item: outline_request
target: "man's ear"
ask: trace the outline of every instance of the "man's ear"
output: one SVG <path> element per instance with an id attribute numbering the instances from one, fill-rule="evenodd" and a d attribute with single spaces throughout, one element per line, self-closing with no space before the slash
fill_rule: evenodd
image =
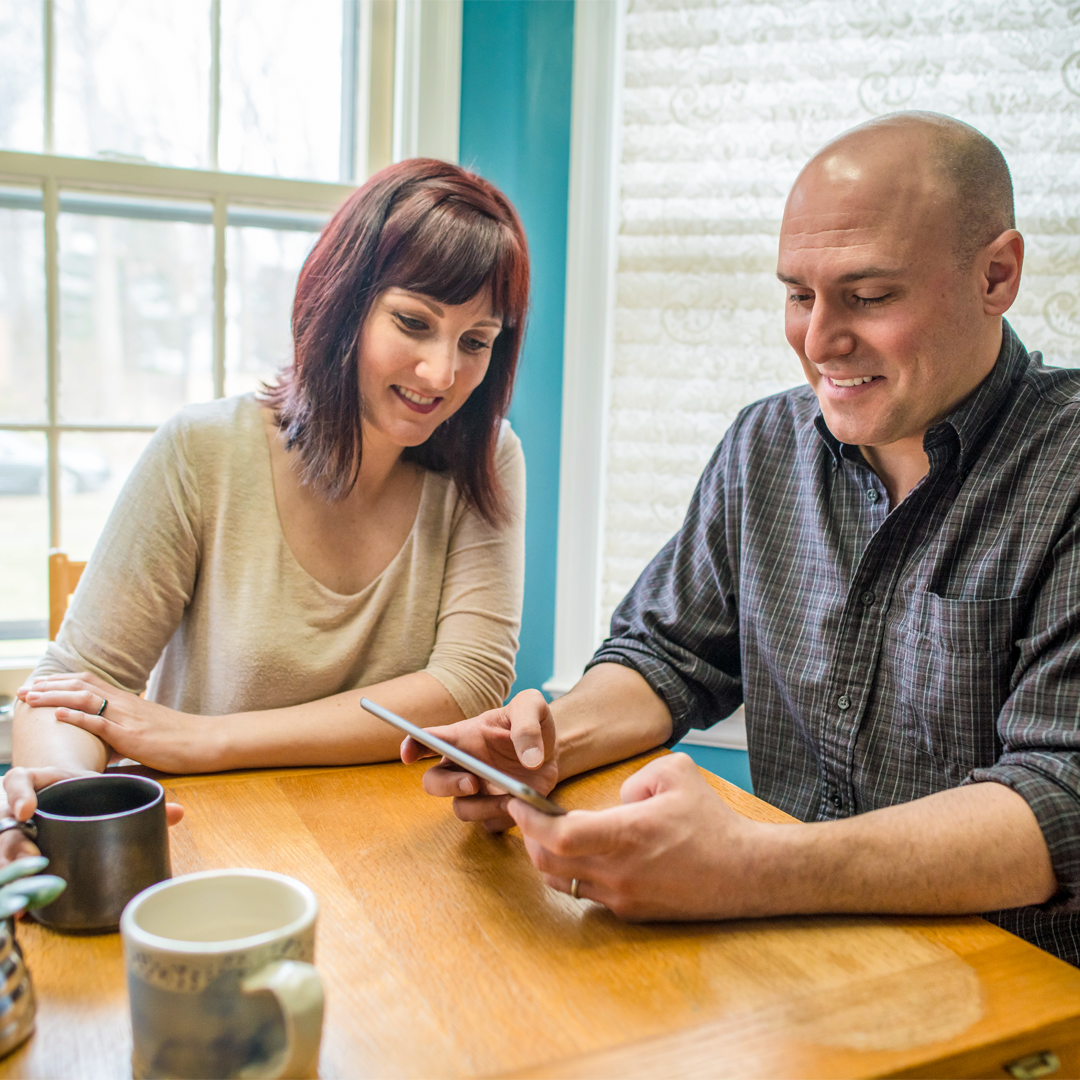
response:
<path id="1" fill-rule="evenodd" d="M 979 272 L 979 283 L 984 309 L 987 315 L 1000 316 L 1010 309 L 1015 299 L 1020 285 L 1024 254 L 1024 239 L 1016 229 L 1007 229 L 982 250 L 976 259 Z"/>

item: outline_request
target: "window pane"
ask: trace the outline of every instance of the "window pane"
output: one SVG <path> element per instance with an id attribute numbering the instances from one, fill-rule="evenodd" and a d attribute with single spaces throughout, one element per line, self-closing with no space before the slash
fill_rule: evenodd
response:
<path id="1" fill-rule="evenodd" d="M 342 0 L 308 0 L 301 4 L 291 0 L 224 0 L 221 10 L 221 110 L 219 159 L 222 170 L 324 180 L 337 180 L 339 164 L 342 30 Z"/>
<path id="2" fill-rule="evenodd" d="M 114 502 L 128 475 L 151 437 L 150 433 L 64 433 L 61 437 L 61 544 L 71 558 L 82 560 L 88 559 L 111 511 Z"/>
<path id="3" fill-rule="evenodd" d="M 168 165 L 206 168 L 208 148 L 210 32 L 209 0 L 147 3 L 143 0 L 55 0 L 56 73 L 55 134 L 58 153 L 79 156 L 129 155 Z"/>
<path id="4" fill-rule="evenodd" d="M 0 431 L 0 568 L 0 656 L 34 655 L 43 651 L 38 640 L 47 634 L 48 603 L 47 589 L 48 513 L 46 496 L 46 440 L 43 434 Z M 23 645 L 30 638 L 32 643 Z"/>
<path id="5" fill-rule="evenodd" d="M 43 55 L 42 46 L 43 10 L 40 0 L 0 0 L 0 148 L 41 153 L 43 147 Z"/>
<path id="6" fill-rule="evenodd" d="M 63 419 L 145 423 L 160 423 L 184 403 L 212 398 L 212 227 L 200 224 L 139 220 L 61 213 L 59 221 L 60 243 L 61 370 L 60 409 Z"/>
<path id="7" fill-rule="evenodd" d="M 258 389 L 262 381 L 272 379 L 283 364 L 292 358 L 292 340 L 290 326 L 292 304 L 299 270 L 317 238 L 317 233 L 247 227 L 227 229 L 228 286 L 227 299 L 226 393 L 232 395 Z"/>
<path id="8" fill-rule="evenodd" d="M 32 421 L 45 419 L 45 315 L 43 249 L 44 245 L 43 214 L 39 211 L 0 209 L 0 419 Z"/>

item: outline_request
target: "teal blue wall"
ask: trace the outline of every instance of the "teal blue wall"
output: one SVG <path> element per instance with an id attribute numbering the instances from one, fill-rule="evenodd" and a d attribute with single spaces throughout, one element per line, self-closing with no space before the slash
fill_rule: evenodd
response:
<path id="1" fill-rule="evenodd" d="M 460 162 L 498 185 L 517 207 L 529 240 L 533 286 L 529 322 L 510 419 L 523 444 L 527 464 L 526 569 L 523 623 L 515 689 L 541 686 L 552 674 L 556 577 L 563 340 L 574 8 L 573 0 L 464 0 L 463 13 Z"/>

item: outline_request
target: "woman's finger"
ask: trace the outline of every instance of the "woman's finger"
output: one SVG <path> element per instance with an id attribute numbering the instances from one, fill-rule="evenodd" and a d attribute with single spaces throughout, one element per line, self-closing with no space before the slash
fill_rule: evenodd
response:
<path id="1" fill-rule="evenodd" d="M 27 695 L 26 702 L 33 707 L 62 707 L 81 711 L 96 715 L 102 706 L 102 702 L 107 701 L 105 695 L 94 689 L 87 689 L 79 691 L 65 690 L 32 691 Z"/>
<path id="2" fill-rule="evenodd" d="M 181 804 L 173 802 L 166 802 L 165 807 L 167 823 L 170 827 L 179 823 L 182 819 L 184 815 L 184 809 Z"/>
<path id="3" fill-rule="evenodd" d="M 40 854 L 33 842 L 19 829 L 10 829 L 0 835 L 0 865 L 5 865 L 18 859 L 30 855 L 36 855 Z"/>
<path id="4" fill-rule="evenodd" d="M 117 731 L 121 732 L 125 729 L 110 724 L 102 717 L 79 710 L 62 707 L 57 707 L 55 716 L 57 720 L 80 728 L 93 734 L 111 746 Z"/>

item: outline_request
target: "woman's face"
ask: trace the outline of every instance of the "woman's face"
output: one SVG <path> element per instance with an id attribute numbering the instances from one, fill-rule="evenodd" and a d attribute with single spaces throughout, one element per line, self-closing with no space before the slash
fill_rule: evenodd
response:
<path id="1" fill-rule="evenodd" d="M 426 442 L 437 426 L 454 414 L 484 378 L 490 359 L 492 346 L 502 327 L 502 320 L 493 313 L 487 289 L 463 305 L 444 305 L 425 295 L 392 286 L 377 297 L 362 327 L 359 348 L 359 378 L 365 433 L 376 433 L 402 448 Z"/>

